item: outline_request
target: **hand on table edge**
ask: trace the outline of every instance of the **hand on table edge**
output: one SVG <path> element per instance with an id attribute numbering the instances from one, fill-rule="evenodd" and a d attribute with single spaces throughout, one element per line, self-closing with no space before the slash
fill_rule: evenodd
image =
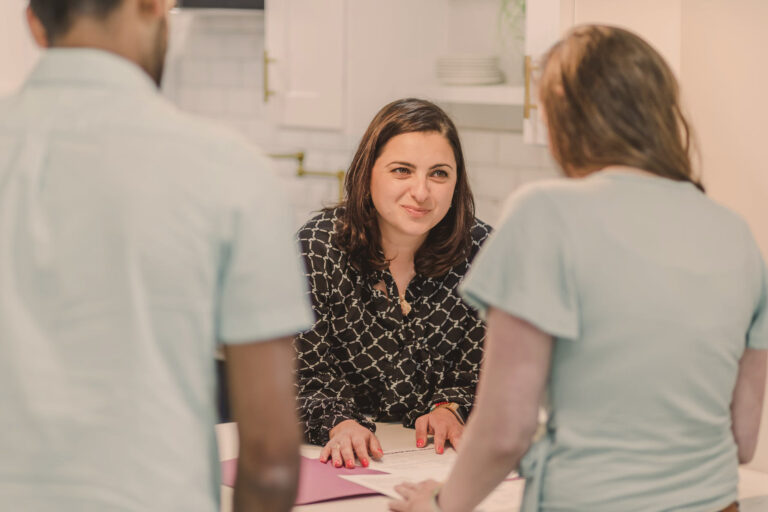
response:
<path id="1" fill-rule="evenodd" d="M 449 441 L 455 450 L 457 450 L 463 433 L 464 427 L 450 410 L 443 408 L 437 408 L 427 414 L 420 416 L 416 421 L 414 426 L 415 428 L 416 446 L 419 448 L 426 446 L 428 435 L 432 434 L 436 453 L 440 454 L 444 453 L 445 441 Z"/>
<path id="2" fill-rule="evenodd" d="M 370 458 L 380 460 L 383 455 L 383 451 L 379 441 L 375 434 L 350 418 L 339 423 L 330 430 L 328 443 L 322 449 L 319 458 L 321 462 L 325 463 L 330 459 L 337 468 L 344 466 L 350 469 L 355 468 L 355 456 L 359 460 L 362 467 L 368 467 Z"/>

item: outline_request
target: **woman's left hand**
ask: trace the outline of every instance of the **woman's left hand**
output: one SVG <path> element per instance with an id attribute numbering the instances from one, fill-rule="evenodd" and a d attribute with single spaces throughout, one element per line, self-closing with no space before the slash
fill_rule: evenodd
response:
<path id="1" fill-rule="evenodd" d="M 395 490 L 404 498 L 400 500 L 391 500 L 389 503 L 389 510 L 397 512 L 433 512 L 432 502 L 435 491 L 439 488 L 440 484 L 433 480 L 429 480 L 416 484 L 405 482 L 395 487 Z"/>
<path id="2" fill-rule="evenodd" d="M 444 408 L 438 408 L 418 418 L 415 423 L 416 445 L 420 448 L 426 446 L 427 436 L 432 433 L 436 453 L 443 454 L 446 439 L 450 442 L 454 449 L 458 449 L 459 443 L 464 427 L 452 412 Z"/>

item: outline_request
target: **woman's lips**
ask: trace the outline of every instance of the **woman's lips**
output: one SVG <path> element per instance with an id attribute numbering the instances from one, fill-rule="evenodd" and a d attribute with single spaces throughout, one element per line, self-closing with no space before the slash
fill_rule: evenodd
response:
<path id="1" fill-rule="evenodd" d="M 422 217 L 428 214 L 431 211 L 428 209 L 402 205 L 402 206 L 409 215 L 413 217 Z"/>

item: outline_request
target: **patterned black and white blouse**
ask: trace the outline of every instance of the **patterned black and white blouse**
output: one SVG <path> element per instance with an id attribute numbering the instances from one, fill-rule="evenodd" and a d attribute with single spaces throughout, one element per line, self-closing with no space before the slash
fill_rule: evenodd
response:
<path id="1" fill-rule="evenodd" d="M 305 224 L 298 235 L 311 289 L 311 297 L 317 320 L 313 328 L 299 335 L 296 340 L 299 362 L 299 408 L 307 442 L 324 445 L 328 440 L 330 429 L 343 420 L 352 419 L 375 432 L 375 425 L 364 415 L 371 415 L 374 421 L 401 421 L 408 428 L 436 402 L 449 401 L 458 403 L 462 414 L 467 417 L 473 402 L 481 360 L 485 327 L 475 311 L 458 297 L 457 286 L 469 268 L 469 264 L 491 231 L 490 226 L 476 219 L 471 231 L 473 241 L 470 258 L 440 278 L 429 278 L 417 274 L 407 287 L 406 299 L 413 309 L 403 316 L 395 283 L 389 270 L 362 274 L 351 265 L 346 256 L 334 243 L 337 209 L 323 212 Z M 386 284 L 387 294 L 373 287 L 382 280 Z"/>

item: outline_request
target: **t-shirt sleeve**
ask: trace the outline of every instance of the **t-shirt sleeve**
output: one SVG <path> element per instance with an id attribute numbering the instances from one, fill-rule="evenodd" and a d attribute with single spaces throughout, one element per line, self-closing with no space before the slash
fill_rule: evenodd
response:
<path id="1" fill-rule="evenodd" d="M 529 188 L 515 194 L 507 201 L 501 223 L 481 249 L 460 289 L 461 295 L 484 315 L 491 306 L 529 322 L 550 335 L 565 338 L 577 338 L 579 331 L 579 317 L 570 250 L 564 225 L 554 205 L 541 189 Z"/>
<path id="2" fill-rule="evenodd" d="M 236 192 L 238 200 L 227 221 L 229 234 L 224 251 L 219 285 L 218 338 L 222 343 L 231 344 L 270 340 L 279 337 L 293 335 L 312 326 L 314 318 L 308 299 L 306 280 L 297 242 L 295 238 L 289 202 L 283 188 L 274 175 L 265 168 L 268 164 L 265 158 L 254 155 L 250 168 L 245 170 L 258 178 L 246 178 L 244 183 L 240 183 Z"/>
<path id="3" fill-rule="evenodd" d="M 750 326 L 747 335 L 747 347 L 754 349 L 768 349 L 768 274 L 765 263 L 761 255 L 759 250 L 755 244 L 754 248 L 757 286 L 755 308 Z"/>

